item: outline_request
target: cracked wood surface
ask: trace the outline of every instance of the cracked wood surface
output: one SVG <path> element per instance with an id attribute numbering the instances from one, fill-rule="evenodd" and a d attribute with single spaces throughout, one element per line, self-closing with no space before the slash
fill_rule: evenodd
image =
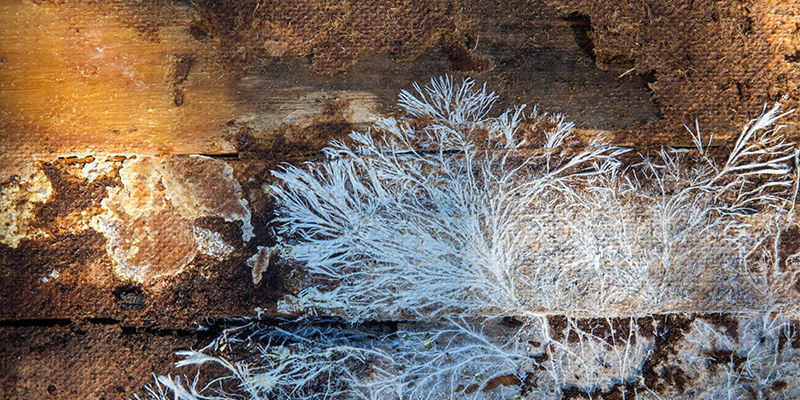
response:
<path id="1" fill-rule="evenodd" d="M 160 358 L 173 349 L 200 346 L 205 335 L 191 332 L 209 318 L 254 316 L 258 307 L 270 314 L 290 285 L 291 267 L 263 252 L 275 241 L 270 225 L 273 203 L 263 188 L 270 182 L 269 171 L 282 162 L 300 162 L 318 152 L 329 140 L 365 127 L 379 115 L 392 115 L 398 91 L 445 73 L 475 77 L 500 95 L 502 107 L 519 103 L 538 104 L 543 111 L 560 112 L 578 124 L 578 133 L 592 136 L 599 130 L 608 131 L 611 143 L 646 149 L 666 144 L 689 145 L 688 136 L 670 129 L 650 95 L 651 77 L 629 72 L 634 62 L 623 60 L 602 70 L 595 67 L 590 20 L 582 15 L 561 15 L 544 2 L 457 2 L 444 4 L 422 30 L 400 36 L 411 45 L 365 43 L 352 38 L 375 30 L 338 23 L 324 26 L 326 38 L 319 46 L 362 45 L 364 50 L 337 62 L 336 52 L 302 47 L 310 19 L 289 22 L 290 30 L 277 30 L 267 37 L 251 30 L 259 21 L 224 21 L 229 12 L 186 2 L 157 2 L 150 5 L 121 1 L 102 7 L 80 2 L 35 3 L 18 0 L 0 0 L 0 277 L 0 365 L 0 398 L 128 398 L 150 379 L 150 372 L 168 373 L 172 361 Z M 252 263 L 257 264 L 260 276 L 253 275 Z"/>
<path id="2" fill-rule="evenodd" d="M 586 135 L 608 129 L 624 144 L 635 143 L 630 134 L 659 120 L 657 109 L 650 101 L 642 78 L 597 70 L 585 47 L 586 20 L 564 18 L 541 3 L 531 4 L 517 15 L 506 15 L 500 5 L 471 10 L 469 29 L 459 40 L 475 42 L 467 50 L 444 40 L 429 44 L 417 58 L 397 60 L 383 53 L 366 54 L 345 71 L 321 74 L 308 59 L 269 57 L 247 65 L 226 65 L 214 38 L 196 33 L 200 10 L 184 3 L 166 3 L 148 10 L 122 2 L 104 11 L 81 3 L 55 5 L 3 0 L 0 13 L 2 31 L 0 80 L 2 176 L 6 225 L 0 245 L 0 261 L 5 276 L 0 304 L 0 319 L 13 320 L 85 317 L 113 318 L 131 324 L 189 325 L 205 317 L 253 315 L 255 306 L 269 311 L 285 289 L 288 266 L 274 267 L 255 286 L 248 260 L 275 240 L 268 228 L 272 202 L 262 188 L 270 182 L 269 171 L 281 162 L 297 162 L 317 152 L 331 139 L 365 127 L 379 115 L 393 114 L 398 91 L 444 73 L 473 75 L 498 92 L 504 105 L 527 102 L 574 119 Z M 462 63 L 475 57 L 492 61 L 493 68 L 481 72 L 483 67 Z"/>

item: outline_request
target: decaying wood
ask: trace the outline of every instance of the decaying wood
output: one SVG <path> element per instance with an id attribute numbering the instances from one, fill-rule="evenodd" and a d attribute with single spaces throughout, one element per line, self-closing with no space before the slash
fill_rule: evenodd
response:
<path id="1" fill-rule="evenodd" d="M 259 295 L 236 294 L 242 303 L 195 296 L 199 293 L 224 293 L 228 274 L 249 275 L 246 259 L 274 240 L 268 230 L 270 201 L 261 188 L 269 181 L 268 171 L 282 161 L 299 161 L 321 149 L 329 140 L 363 128 L 380 114 L 392 114 L 397 93 L 414 82 L 457 69 L 487 81 L 506 104 L 527 102 L 575 118 L 588 136 L 600 129 L 623 132 L 659 118 L 639 77 L 614 78 L 614 74 L 597 70 L 576 35 L 587 22 L 563 18 L 543 4 L 519 5 L 516 16 L 507 14 L 500 5 L 471 10 L 469 32 L 460 36 L 471 48 L 452 45 L 452 34 L 426 45 L 428 50 L 414 59 L 394 60 L 385 54 L 367 54 L 343 72 L 320 74 L 316 65 L 300 58 L 264 58 L 243 66 L 229 60 L 213 27 L 204 26 L 204 9 L 183 3 L 166 3 L 150 9 L 122 2 L 106 9 L 80 3 L 44 4 L 7 0 L 2 3 L 0 91 L 4 190 L 9 192 L 5 210 L 18 216 L 3 236 L 3 267 L 8 277 L 2 300 L 2 319 L 15 319 L 84 316 L 137 320 L 147 312 L 120 309 L 114 289 L 132 284 L 147 294 L 148 321 L 193 321 L 202 316 L 252 314 L 255 306 L 267 308 L 276 288 L 263 283 Z M 218 223 L 230 231 L 254 229 L 253 239 L 229 233 L 225 262 L 203 256 L 196 231 Z M 248 205 L 237 213 L 250 212 L 250 221 L 213 212 L 185 214 L 197 202 L 175 207 L 177 195 L 206 199 L 211 208 L 226 203 L 232 194 Z M 182 293 L 196 302 L 191 313 L 154 293 L 176 293 L 174 279 L 193 281 L 198 273 L 210 288 Z M 160 283 L 119 273 L 130 258 L 156 260 L 153 271 L 183 271 L 179 274 L 152 274 Z M 464 56 L 491 60 L 493 68 L 469 72 Z M 180 154 L 217 157 L 191 160 L 201 169 L 185 171 Z M 183 181 L 192 176 L 197 184 L 165 187 L 155 178 Z M 236 189 L 217 192 L 214 186 L 227 179 Z M 119 195 L 133 203 L 120 212 Z M 31 292 L 51 299 L 45 302 L 32 301 Z M 139 241 L 146 231 L 153 240 Z M 142 187 L 130 187 L 139 177 Z M 145 169 L 128 173 L 134 165 Z"/>
<path id="2" fill-rule="evenodd" d="M 50 2 L 0 0 L 0 325 L 4 350 L 0 352 L 0 397 L 125 398 L 141 387 L 149 372 L 168 364 L 153 358 L 165 348 L 197 346 L 189 331 L 208 318 L 255 316 L 257 309 L 272 313 L 276 302 L 291 289 L 292 266 L 267 251 L 276 242 L 271 224 L 272 200 L 263 188 L 272 181 L 268 172 L 282 162 L 298 163 L 315 156 L 328 141 L 369 125 L 377 116 L 395 114 L 397 92 L 445 73 L 475 77 L 500 94 L 500 107 L 527 102 L 577 121 L 577 134 L 590 137 L 602 129 L 613 143 L 645 149 L 667 144 L 688 145 L 689 140 L 661 115 L 648 86 L 651 76 L 628 73 L 635 61 L 623 60 L 601 71 L 594 63 L 592 20 L 579 14 L 561 14 L 544 2 L 384 2 L 358 12 L 381 14 L 386 9 L 420 26 L 353 26 L 344 3 L 331 5 L 332 18 L 300 9 L 272 9 L 258 2 L 194 2 L 168 1 L 145 4 L 123 1 L 100 5 L 80 1 Z M 95 385 L 74 386 L 72 375 L 39 374 L 36 369 L 55 353 L 65 368 L 77 368 L 62 347 L 79 348 L 89 336 L 92 351 L 105 361 L 89 367 L 116 373 L 81 378 Z M 127 346 L 126 360 L 148 366 L 124 372 L 112 360 L 117 346 Z M 401 34 L 371 39 L 370 34 L 397 29 Z M 361 19 L 386 24 L 399 19 Z M 285 22 L 272 17 L 287 14 Z"/>

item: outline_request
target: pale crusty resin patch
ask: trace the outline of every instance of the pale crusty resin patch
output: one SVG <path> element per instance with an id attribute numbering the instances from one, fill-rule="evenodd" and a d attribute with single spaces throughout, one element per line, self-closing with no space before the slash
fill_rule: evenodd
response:
<path id="1" fill-rule="evenodd" d="M 277 253 L 278 249 L 277 247 L 271 247 L 257 246 L 258 252 L 252 256 L 247 260 L 247 264 L 252 270 L 252 276 L 253 284 L 257 285 L 261 282 L 263 275 L 269 268 L 272 255 Z"/>
<path id="2" fill-rule="evenodd" d="M 7 182 L 0 184 L 0 241 L 15 249 L 23 238 L 47 235 L 31 226 L 31 222 L 35 219 L 33 212 L 37 204 L 45 203 L 53 193 L 52 185 L 42 170 L 34 165 L 29 165 L 21 175 L 17 175 Z"/>
<path id="3" fill-rule="evenodd" d="M 208 157 L 197 156 L 175 157 L 163 161 L 163 184 L 166 190 L 166 195 L 184 218 L 191 219 L 206 216 L 216 216 L 221 217 L 228 221 L 242 221 L 242 239 L 247 243 L 253 236 L 253 228 L 251 224 L 251 216 L 247 201 L 242 196 L 242 192 L 238 182 L 234 179 L 233 170 L 228 164 Z"/>
<path id="4" fill-rule="evenodd" d="M 221 217 L 227 221 L 241 221 L 243 241 L 247 241 L 253 236 L 249 210 L 239 185 L 233 177 L 232 168 L 224 162 L 206 157 L 177 157 L 168 158 L 142 157 L 126 161 L 120 171 L 122 186 L 109 190 L 109 197 L 102 202 L 106 212 L 94 218 L 94 227 L 108 238 L 107 253 L 116 262 L 115 270 L 119 275 L 138 281 L 144 281 L 161 276 L 173 275 L 182 271 L 199 251 L 218 258 L 225 258 L 234 249 L 214 232 L 195 228 L 195 218 L 211 216 Z"/>
<path id="5" fill-rule="evenodd" d="M 220 233 L 200 227 L 194 226 L 194 232 L 195 238 L 199 247 L 200 252 L 207 254 L 217 259 L 223 259 L 232 253 L 235 248 L 226 242 Z"/>

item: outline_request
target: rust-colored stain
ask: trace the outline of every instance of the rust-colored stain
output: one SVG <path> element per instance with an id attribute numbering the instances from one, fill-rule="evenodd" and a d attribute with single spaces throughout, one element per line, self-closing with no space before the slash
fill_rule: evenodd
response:
<path id="1" fill-rule="evenodd" d="M 264 190 L 267 164 L 257 161 L 226 161 L 205 157 L 174 156 L 166 157 L 118 157 L 68 157 L 46 162 L 30 162 L 27 169 L 30 173 L 0 184 L 2 215 L 12 217 L 0 238 L 0 320 L 55 318 L 107 317 L 136 323 L 183 326 L 210 316 L 238 315 L 257 306 L 269 311 L 287 289 L 288 267 L 278 262 L 263 274 L 265 279 L 257 285 L 252 284 L 252 270 L 246 263 L 261 247 L 274 245 L 265 221 L 272 217 L 270 202 Z M 240 179 L 248 184 L 244 190 L 238 183 Z"/>
<path id="2" fill-rule="evenodd" d="M 122 186 L 109 190 L 108 198 L 102 202 L 105 212 L 93 219 L 93 227 L 108 238 L 107 252 L 115 262 L 117 274 L 139 282 L 179 273 L 192 261 L 198 251 L 205 251 L 217 258 L 223 258 L 232 252 L 232 247 L 217 233 L 204 228 L 195 226 L 194 221 L 199 217 L 216 216 L 228 222 L 238 222 L 241 232 L 237 245 L 248 241 L 254 236 L 247 200 L 243 199 L 241 189 L 233 175 L 232 168 L 223 162 L 207 157 L 174 156 L 166 159 L 143 157 L 127 160 L 119 171 Z"/>
<path id="3" fill-rule="evenodd" d="M 184 217 L 194 219 L 204 216 L 219 216 L 228 221 L 240 221 L 242 233 L 241 238 L 244 242 L 249 241 L 253 236 L 253 227 L 251 223 L 251 213 L 246 200 L 242 198 L 242 192 L 240 186 L 233 176 L 233 170 L 227 163 L 209 157 L 193 156 L 174 156 L 163 161 L 164 174 L 162 176 L 162 182 L 172 203 Z"/>
<path id="4" fill-rule="evenodd" d="M 194 258 L 197 248 L 192 230 L 191 222 L 181 217 L 170 204 L 166 203 L 161 207 L 126 220 L 120 219 L 109 219 L 98 223 L 98 227 L 108 239 L 108 251 L 117 264 L 116 270 L 122 276 L 138 281 L 179 273 Z M 163 196 L 159 200 L 164 201 Z"/>
<path id="5" fill-rule="evenodd" d="M 0 239 L 0 344 L 10 344 L 0 358 L 0 398 L 129 398 L 154 372 L 169 373 L 172 360 L 163 356 L 178 348 L 201 347 L 212 337 L 186 331 L 205 319 L 252 315 L 256 306 L 270 314 L 300 273 L 273 252 L 272 201 L 263 189 L 278 162 L 302 162 L 335 138 L 341 138 L 391 109 L 397 90 L 447 71 L 474 75 L 515 103 L 542 101 L 545 110 L 565 112 L 589 129 L 615 127 L 613 142 L 628 145 L 675 143 L 683 123 L 699 118 L 703 129 L 728 126 L 753 116 L 763 103 L 788 94 L 790 106 L 800 100 L 800 25 L 797 0 L 599 2 L 579 0 L 557 1 L 580 18 L 561 18 L 552 8 L 535 2 L 381 1 L 294 2 L 236 1 L 113 2 L 0 0 Z M 643 368 L 647 387 L 682 387 L 685 378 L 679 367 L 667 367 L 693 316 L 671 315 L 636 319 L 641 331 L 654 339 L 656 351 Z M 588 319 L 577 322 L 586 332 L 623 334 L 629 321 Z M 506 375 L 469 389 L 474 391 L 521 383 Z M 632 66 L 649 81 L 656 108 L 645 85 L 632 84 L 635 73 L 614 79 Z M 171 153 L 238 154 L 239 158 L 171 157 Z M 784 254 L 797 247 L 797 232 L 789 232 L 779 243 Z M 705 316 L 733 332 L 736 320 Z M 613 72 L 597 71 L 589 56 Z M 551 318 L 555 336 L 562 318 Z M 790 345 L 800 348 L 800 335 L 793 336 Z M 587 397 L 591 394 L 566 392 L 566 396 Z M 640 128 L 658 125 L 658 134 Z"/>
<path id="6" fill-rule="evenodd" d="M 16 248 L 22 238 L 37 236 L 46 236 L 46 232 L 37 232 L 32 223 L 35 218 L 34 212 L 39 204 L 46 202 L 51 196 L 53 192 L 53 186 L 41 169 L 29 164 L 25 171 L 0 184 L 0 242 Z"/>

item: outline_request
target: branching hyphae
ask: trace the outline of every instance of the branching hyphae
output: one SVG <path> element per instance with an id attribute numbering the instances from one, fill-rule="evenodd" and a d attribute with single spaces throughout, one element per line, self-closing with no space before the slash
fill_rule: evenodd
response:
<path id="1" fill-rule="evenodd" d="M 300 262 L 310 278 L 297 295 L 285 300 L 282 310 L 292 313 L 320 310 L 353 320 L 395 318 L 436 318 L 442 315 L 522 315 L 541 312 L 587 313 L 597 315 L 724 309 L 759 309 L 786 301 L 787 289 L 793 282 L 778 248 L 780 233 L 789 227 L 797 187 L 794 168 L 797 152 L 772 125 L 780 117 L 778 104 L 745 127 L 726 158 L 715 157 L 698 129 L 689 132 L 696 149 L 665 149 L 636 163 L 619 161 L 624 150 L 603 143 L 602 136 L 583 143 L 571 138 L 572 125 L 556 115 L 524 114 L 522 106 L 490 118 L 489 113 L 496 96 L 466 80 L 459 85 L 444 77 L 412 93 L 402 91 L 399 101 L 407 117 L 382 119 L 367 133 L 352 133 L 348 142 L 334 142 L 324 151 L 325 160 L 272 172 L 282 183 L 273 187 L 286 256 Z"/>
<path id="2" fill-rule="evenodd" d="M 730 317 L 736 323 L 727 329 L 699 318 L 693 322 L 684 342 L 677 350 L 675 364 L 681 367 L 689 380 L 701 380 L 706 383 L 675 399 L 737 399 L 798 398 L 800 394 L 800 350 L 790 342 L 799 334 L 784 315 L 766 312 L 741 314 Z"/>
<path id="3" fill-rule="evenodd" d="M 574 319 L 566 318 L 564 326 L 554 330 L 546 317 L 539 317 L 510 326 L 497 319 L 476 321 L 449 319 L 440 323 L 403 325 L 391 330 L 377 326 L 353 326 L 321 321 L 286 322 L 273 326 L 251 325 L 241 328 L 238 334 L 226 334 L 204 350 L 179 352 L 178 366 L 217 364 L 229 371 L 229 375 L 200 386 L 196 380 L 183 382 L 166 376 L 159 377 L 149 390 L 152 399 L 165 400 L 169 392 L 183 395 L 180 399 L 231 398 L 243 395 L 252 399 L 284 398 L 290 399 L 495 399 L 522 398 L 524 380 L 536 381 L 536 386 L 527 388 L 529 399 L 558 399 L 565 387 L 574 387 L 589 391 L 605 390 L 620 382 L 640 380 L 642 364 L 652 349 L 652 339 L 639 334 L 639 324 L 632 319 L 620 329 L 607 329 L 600 333 L 582 330 Z M 232 361 L 219 350 L 222 344 L 241 358 Z"/>
<path id="4" fill-rule="evenodd" d="M 458 84 L 448 77 L 399 96 L 404 117 L 380 119 L 368 132 L 350 134 L 349 140 L 331 142 L 322 159 L 272 172 L 279 182 L 273 185 L 282 256 L 295 260 L 304 273 L 297 292 L 280 303 L 280 311 L 312 319 L 262 326 L 254 323 L 229 331 L 203 350 L 179 352 L 178 366 L 219 365 L 228 375 L 209 381 L 161 376 L 147 389 L 150 399 L 510 399 L 560 399 L 566 392 L 592 398 L 620 394 L 636 398 L 761 398 L 774 390 L 797 397 L 799 352 L 788 344 L 796 334 L 786 316 L 797 315 L 799 252 L 782 239 L 796 234 L 797 150 L 774 125 L 781 116 L 778 104 L 747 125 L 725 155 L 711 147 L 713 137 L 704 137 L 697 126 L 689 132 L 693 149 L 666 149 L 644 157 L 606 143 L 602 138 L 574 139 L 571 125 L 558 115 L 525 113 L 522 106 L 491 117 L 496 96 L 466 80 Z M 725 330 L 698 317 L 679 317 L 684 313 L 701 314 L 726 310 L 734 321 Z M 683 390 L 685 379 L 702 381 L 701 387 Z M 669 380 L 676 391 L 658 381 Z"/>
<path id="5" fill-rule="evenodd" d="M 216 341 L 200 351 L 180 351 L 177 366 L 221 365 L 228 374 L 208 382 L 159 376 L 149 388 L 148 397 L 153 400 L 244 399 L 408 399 L 516 399 L 547 400 L 564 398 L 565 392 L 579 392 L 594 398 L 604 398 L 600 394 L 629 393 L 631 399 L 739 399 L 758 392 L 765 398 L 777 388 L 790 399 L 800 395 L 800 350 L 790 343 L 797 334 L 783 315 L 765 312 L 730 315 L 727 328 L 706 321 L 703 316 L 694 317 L 684 330 L 667 324 L 668 316 L 629 318 L 605 318 L 535 317 L 525 320 L 487 319 L 478 320 L 448 319 L 439 323 L 386 325 L 375 324 L 355 326 L 328 320 L 283 322 L 267 326 L 252 323 L 226 331 Z M 693 385 L 689 387 L 662 388 L 656 394 L 659 379 L 680 379 Z M 659 357 L 654 356 L 657 341 L 673 350 L 661 347 Z"/>

